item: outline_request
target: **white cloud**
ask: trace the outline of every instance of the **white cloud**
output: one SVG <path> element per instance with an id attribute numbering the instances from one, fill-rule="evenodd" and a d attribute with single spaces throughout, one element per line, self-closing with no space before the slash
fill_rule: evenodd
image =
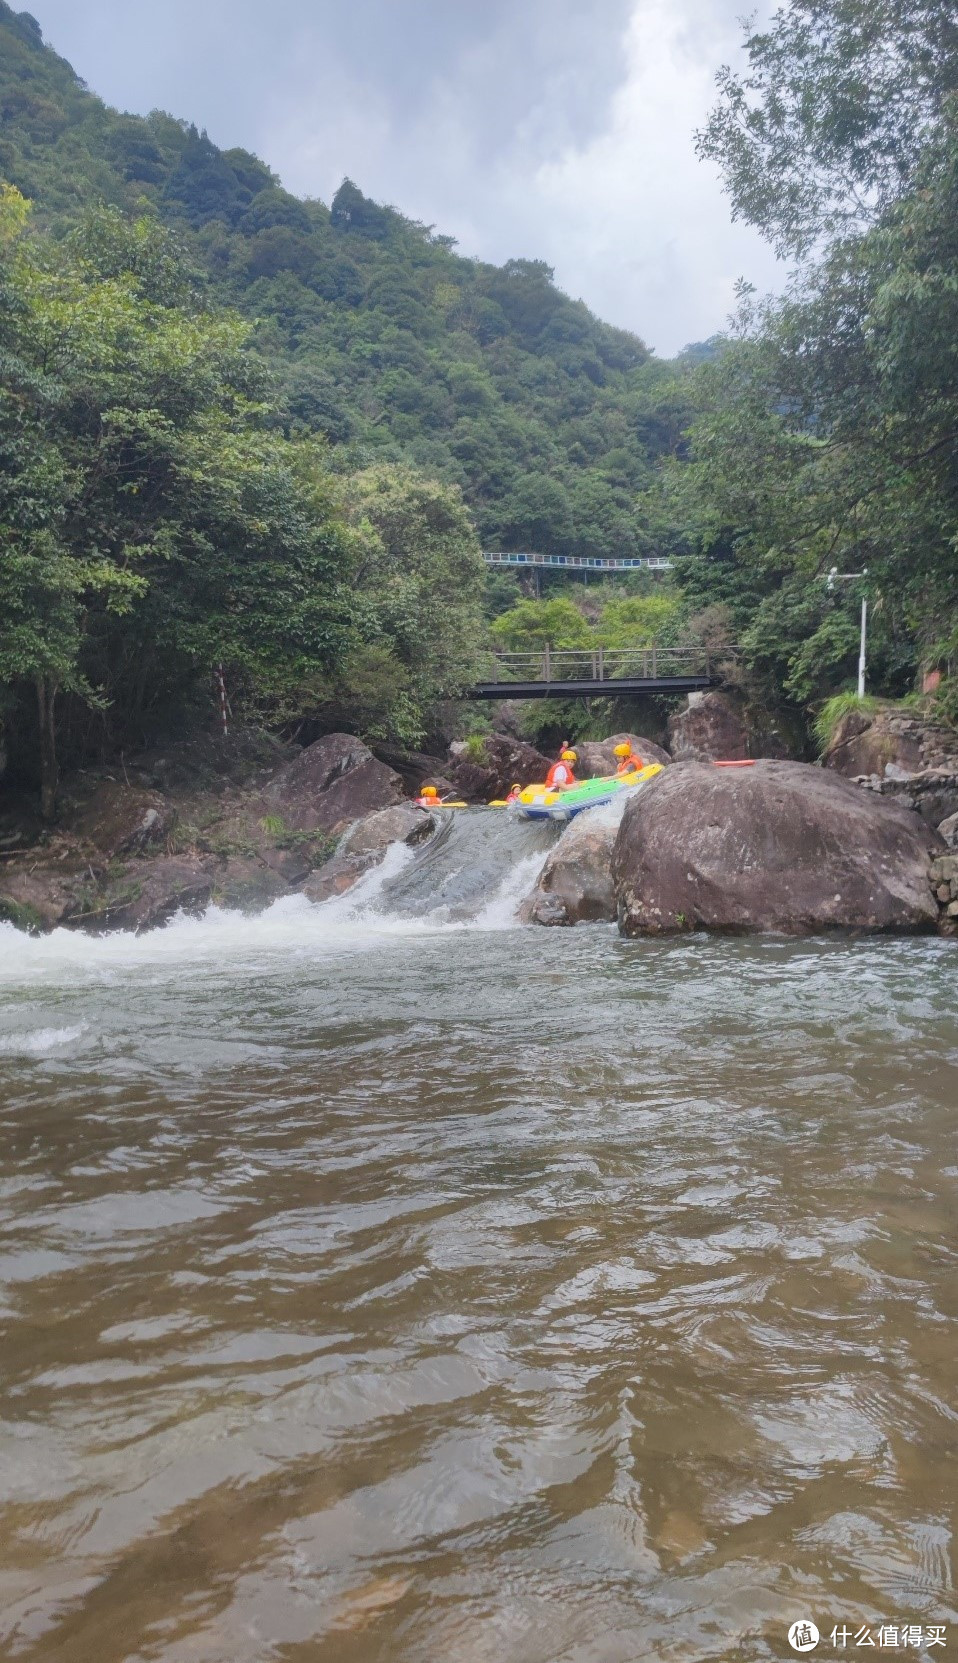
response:
<path id="1" fill-rule="evenodd" d="M 672 352 L 689 340 L 705 338 L 720 327 L 732 306 L 735 280 L 744 274 L 763 287 L 781 283 L 783 273 L 767 246 L 749 228 L 733 225 L 716 171 L 694 154 L 694 136 L 714 98 L 714 67 L 733 54 L 737 41 L 708 6 L 678 8 L 667 0 L 640 0 L 623 43 L 628 67 L 624 84 L 614 93 L 605 130 L 581 148 L 571 149 L 542 165 L 535 175 L 536 223 L 544 236 L 551 221 L 561 227 L 564 241 L 552 243 L 559 277 L 610 320 L 648 334 L 658 350 Z"/>
<path id="2" fill-rule="evenodd" d="M 399 130 L 354 76 L 324 86 L 314 101 L 297 85 L 263 123 L 267 153 L 292 189 L 328 196 L 346 172 L 368 193 L 457 236 L 462 252 L 497 261 L 516 256 L 543 258 L 555 267 L 558 283 L 608 320 L 635 331 L 665 355 L 721 329 L 732 307 L 736 278 L 745 276 L 762 288 L 781 285 L 784 273 L 767 246 L 748 227 L 733 225 L 716 171 L 694 154 L 694 134 L 713 102 L 715 69 L 737 54 L 740 29 L 726 0 L 638 0 L 619 40 L 621 76 L 593 117 L 592 132 L 578 140 L 563 128 L 563 117 L 574 60 L 556 64 L 542 82 L 530 73 L 526 103 L 503 135 L 496 95 L 496 64 L 510 48 L 505 28 L 468 45 L 456 62 L 422 88 L 422 98 Z M 306 58 L 298 81 L 311 74 Z"/>

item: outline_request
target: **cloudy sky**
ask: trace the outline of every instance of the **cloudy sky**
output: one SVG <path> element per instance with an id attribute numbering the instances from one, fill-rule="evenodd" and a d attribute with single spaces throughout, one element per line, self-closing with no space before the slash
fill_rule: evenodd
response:
<path id="1" fill-rule="evenodd" d="M 755 234 L 732 222 L 716 173 L 695 158 L 692 134 L 709 109 L 718 65 L 738 58 L 742 0 L 21 0 L 41 24 L 45 36 L 107 102 L 142 113 L 157 107 L 196 121 L 220 146 L 243 145 L 263 157 L 295 193 L 328 199 L 346 173 L 368 194 L 457 237 L 462 252 L 498 262 L 514 256 L 547 259 L 561 286 L 611 322 L 633 329 L 666 355 L 723 327 L 736 278 L 743 275 L 763 288 L 782 284 L 782 269 Z"/>

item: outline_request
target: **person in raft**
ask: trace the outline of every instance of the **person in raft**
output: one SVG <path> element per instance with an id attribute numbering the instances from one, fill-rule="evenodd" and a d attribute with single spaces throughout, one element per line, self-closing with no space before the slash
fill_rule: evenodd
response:
<path id="1" fill-rule="evenodd" d="M 512 785 L 505 799 L 506 804 L 511 804 L 518 800 L 522 789 L 521 784 L 517 782 Z"/>
<path id="2" fill-rule="evenodd" d="M 642 758 L 637 755 L 629 743 L 619 743 L 614 748 L 614 754 L 617 759 L 617 775 L 622 775 L 641 770 L 645 765 Z"/>
<path id="3" fill-rule="evenodd" d="M 573 769 L 577 759 L 577 754 L 574 750 L 563 748 L 560 757 L 552 766 L 547 774 L 545 784 L 548 789 L 555 790 L 561 790 L 577 783 L 575 777 Z"/>
<path id="4" fill-rule="evenodd" d="M 437 788 L 431 785 L 423 785 L 420 790 L 420 794 L 415 800 L 415 805 L 428 809 L 436 807 L 441 801 Z"/>

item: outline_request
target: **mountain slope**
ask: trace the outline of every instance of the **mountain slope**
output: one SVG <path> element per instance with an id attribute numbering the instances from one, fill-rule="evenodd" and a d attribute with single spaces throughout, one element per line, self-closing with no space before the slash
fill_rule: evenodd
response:
<path id="1" fill-rule="evenodd" d="M 179 231 L 216 296 L 258 321 L 253 341 L 275 371 L 285 425 L 325 432 L 334 447 L 334 465 L 351 468 L 381 459 L 410 461 L 425 471 L 461 484 L 486 542 L 558 552 L 617 554 L 656 552 L 634 499 L 652 479 L 656 460 L 678 448 L 685 405 L 671 367 L 654 360 L 639 338 L 602 323 L 555 287 L 548 266 L 519 259 L 498 267 L 456 255 L 451 240 L 368 199 L 347 180 L 329 205 L 290 196 L 264 162 L 242 149 L 221 150 L 193 125 L 156 111 L 145 119 L 106 107 L 43 40 L 37 23 L 0 0 L 0 173 L 34 201 L 36 222 L 61 233 L 92 203 L 105 200 L 130 211 L 148 206 Z"/>

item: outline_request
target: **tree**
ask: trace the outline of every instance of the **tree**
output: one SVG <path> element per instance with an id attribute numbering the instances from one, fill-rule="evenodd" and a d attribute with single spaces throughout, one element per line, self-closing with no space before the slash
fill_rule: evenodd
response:
<path id="1" fill-rule="evenodd" d="M 49 432 L 57 401 L 57 384 L 48 369 L 37 364 L 27 348 L 32 296 L 26 288 L 22 238 L 29 206 L 15 188 L 0 184 L 0 359 L 4 371 L 0 387 L 0 593 L 4 597 L 0 621 L 0 689 L 31 685 L 35 691 L 39 740 L 42 813 L 52 819 L 56 797 L 55 697 L 60 686 L 80 686 L 77 658 L 80 641 L 78 597 L 83 578 L 68 558 L 61 536 L 69 485 L 65 464 Z"/>
<path id="2" fill-rule="evenodd" d="M 556 649 L 587 649 L 594 644 L 592 632 L 584 615 L 572 600 L 564 595 L 545 600 L 523 600 L 494 620 L 490 630 L 496 642 L 503 650 L 517 652 L 534 651 L 548 645 Z"/>
<path id="3" fill-rule="evenodd" d="M 207 310 L 192 292 L 172 245 L 149 222 L 131 224 L 105 209 L 64 244 L 27 243 L 17 232 L 24 216 L 19 198 L 7 192 L 0 201 L 4 230 L 0 274 L 9 303 L 0 308 L 0 344 L 8 369 L 0 412 L 0 556 L 6 605 L 0 627 L 0 680 L 14 691 L 35 685 L 44 813 L 52 816 L 56 792 L 56 702 L 61 692 L 109 711 L 116 730 L 129 733 L 147 714 L 188 710 L 216 663 L 232 674 L 238 695 L 260 710 L 288 702 L 300 679 L 316 670 L 333 671 L 350 636 L 348 577 L 353 547 L 315 441 L 290 443 L 264 423 L 264 378 L 244 349 L 248 327 L 234 315 Z"/>
<path id="4" fill-rule="evenodd" d="M 950 126 L 952 105 L 958 89 L 958 17 L 952 0 L 786 0 L 766 31 L 749 34 L 744 42 L 750 66 L 743 76 L 723 67 L 718 77 L 721 99 L 698 138 L 699 153 L 723 167 L 735 214 L 752 222 L 784 253 L 809 251 L 823 235 L 843 234 L 875 224 L 895 200 L 912 190 L 927 147 L 938 142 Z"/>
<path id="5" fill-rule="evenodd" d="M 481 634 L 481 604 L 485 574 L 477 537 L 459 490 L 423 478 L 406 467 L 382 465 L 355 474 L 344 486 L 345 513 L 358 538 L 359 558 L 354 594 L 358 632 L 364 649 L 354 656 L 350 669 L 368 683 L 370 662 L 377 664 L 381 678 L 378 701 L 364 697 L 365 730 L 381 737 L 389 727 L 407 741 L 420 740 L 443 701 L 457 697 L 477 679 Z M 390 708 L 384 708 L 383 693 L 391 692 Z"/>
<path id="6" fill-rule="evenodd" d="M 519 478 L 502 505 L 502 538 L 506 547 L 542 553 L 565 553 L 570 549 L 574 536 L 574 523 L 568 494 L 560 481 L 544 475 L 529 474 Z"/>
<path id="7" fill-rule="evenodd" d="M 801 702 L 823 698 L 853 676 L 856 642 L 854 608 L 825 594 L 827 568 L 867 572 L 872 611 L 868 668 L 871 687 L 895 694 L 907 689 L 921 660 L 947 657 L 958 645 L 958 232 L 958 13 L 938 0 L 788 0 L 767 32 L 748 39 L 750 69 L 744 80 L 722 71 L 723 101 L 700 140 L 703 151 L 721 161 L 737 211 L 750 219 L 784 251 L 814 252 L 781 300 L 761 303 L 744 294 L 737 336 L 695 379 L 705 412 L 692 426 L 693 461 L 685 493 L 704 540 L 723 552 L 712 597 L 734 601 L 750 589 L 755 605 L 740 635 L 765 697 L 773 685 Z M 729 551 L 750 582 L 730 580 Z"/>

